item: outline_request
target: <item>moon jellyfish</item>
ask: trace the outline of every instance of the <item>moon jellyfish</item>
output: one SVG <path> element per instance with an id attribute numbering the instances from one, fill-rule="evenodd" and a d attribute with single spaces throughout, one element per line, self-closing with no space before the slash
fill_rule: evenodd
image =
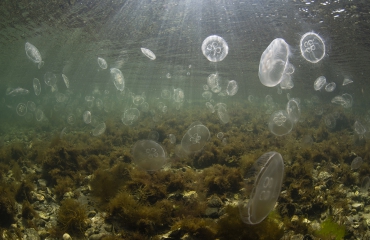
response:
<path id="1" fill-rule="evenodd" d="M 184 93 L 182 89 L 178 88 L 176 88 L 175 90 L 174 88 L 173 99 L 174 101 L 178 103 L 182 103 L 184 100 Z"/>
<path id="2" fill-rule="evenodd" d="M 326 84 L 326 78 L 323 76 L 321 76 L 317 78 L 314 83 L 314 89 L 317 91 L 322 89 Z"/>
<path id="3" fill-rule="evenodd" d="M 132 97 L 133 103 L 133 104 L 137 106 L 142 104 L 145 100 L 144 97 L 145 97 L 144 93 L 143 95 L 134 95 L 134 93 Z"/>
<path id="4" fill-rule="evenodd" d="M 147 171 L 154 171 L 158 170 L 163 167 L 167 160 L 166 155 L 166 153 L 164 149 L 161 145 L 154 141 L 150 140 L 140 140 L 135 143 L 132 149 L 133 161 L 134 164 L 136 165 L 140 168 Z"/>
<path id="5" fill-rule="evenodd" d="M 330 114 L 326 116 L 325 115 L 324 121 L 326 126 L 330 129 L 334 129 L 336 126 L 336 121 L 335 117 L 331 114 Z"/>
<path id="6" fill-rule="evenodd" d="M 264 220 L 273 209 L 280 194 L 284 173 L 284 163 L 281 154 L 274 152 L 267 152 L 260 157 L 254 164 L 252 169 L 248 173 L 248 178 L 245 182 L 245 189 L 252 189 L 249 195 L 249 201 L 247 198 L 239 203 L 239 210 L 242 221 L 247 224 L 257 224 Z"/>
<path id="7" fill-rule="evenodd" d="M 41 87 L 39 79 L 35 78 L 33 80 L 33 85 L 34 91 L 36 96 L 40 95 L 41 91 Z"/>
<path id="8" fill-rule="evenodd" d="M 204 40 L 202 44 L 202 50 L 203 54 L 209 61 L 214 62 L 219 62 L 223 60 L 226 57 L 228 53 L 228 46 L 226 42 L 222 37 L 215 35 L 211 35 Z"/>
<path id="9" fill-rule="evenodd" d="M 321 37 L 317 34 L 312 32 L 308 32 L 303 35 L 300 40 L 300 48 L 302 57 L 306 59 L 307 61 L 312 63 L 316 63 L 322 60 L 325 54 L 325 45 Z"/>
<path id="10" fill-rule="evenodd" d="M 213 113 L 215 112 L 215 109 L 213 105 L 211 104 L 213 103 L 207 102 L 206 101 L 206 106 L 212 114 Z"/>
<path id="11" fill-rule="evenodd" d="M 148 139 L 156 142 L 159 140 L 159 133 L 156 131 L 151 131 L 150 133 L 149 131 L 148 138 Z"/>
<path id="12" fill-rule="evenodd" d="M 86 124 L 90 124 L 91 122 L 91 112 L 89 111 L 85 111 L 83 114 L 83 120 Z"/>
<path id="13" fill-rule="evenodd" d="M 203 89 L 204 91 L 208 91 L 209 90 L 209 86 L 205 84 L 204 86 L 203 84 Z"/>
<path id="14" fill-rule="evenodd" d="M 230 121 L 230 118 L 226 108 L 226 104 L 222 103 L 217 103 L 219 104 L 216 104 L 215 108 L 217 111 L 218 116 L 222 123 L 226 124 L 227 123 Z"/>
<path id="15" fill-rule="evenodd" d="M 92 135 L 94 136 L 98 136 L 104 133 L 106 129 L 106 125 L 104 122 L 99 124 L 92 130 Z"/>
<path id="16" fill-rule="evenodd" d="M 361 187 L 361 192 L 363 193 L 367 193 L 370 186 L 370 177 L 368 176 L 367 176 L 363 179 Z"/>
<path id="17" fill-rule="evenodd" d="M 23 116 L 26 115 L 27 111 L 27 105 L 23 103 L 19 103 L 16 108 L 16 111 L 19 116 Z"/>
<path id="18" fill-rule="evenodd" d="M 171 74 L 169 73 L 167 73 L 166 76 L 166 78 L 170 79 L 171 78 Z"/>
<path id="19" fill-rule="evenodd" d="M 69 114 L 67 117 L 67 123 L 71 125 L 75 124 L 76 122 L 76 118 L 74 114 Z"/>
<path id="20" fill-rule="evenodd" d="M 238 89 L 238 86 L 236 81 L 234 80 L 230 80 L 232 81 L 229 81 L 227 86 L 226 91 L 229 96 L 233 96 L 237 93 Z"/>
<path id="21" fill-rule="evenodd" d="M 122 116 L 121 121 L 122 119 L 123 124 L 127 125 L 131 125 L 139 118 L 140 114 L 139 110 L 136 108 L 129 108 L 131 109 L 127 109 Z"/>
<path id="22" fill-rule="evenodd" d="M 253 95 L 249 95 L 248 98 L 248 100 L 250 103 L 254 103 L 255 101 L 255 97 Z"/>
<path id="23" fill-rule="evenodd" d="M 151 60 L 155 60 L 156 58 L 155 54 L 150 50 L 145 48 L 141 48 L 142 53 Z"/>
<path id="24" fill-rule="evenodd" d="M 344 78 L 342 85 L 343 86 L 347 85 L 354 82 L 352 81 L 354 80 L 352 80 L 348 78 Z"/>
<path id="25" fill-rule="evenodd" d="M 332 83 L 328 83 L 325 87 L 325 91 L 328 92 L 333 92 L 335 90 L 336 86 L 335 82 L 330 82 Z"/>
<path id="26" fill-rule="evenodd" d="M 307 148 L 311 147 L 313 143 L 313 140 L 311 136 L 310 135 L 306 135 L 301 139 L 301 143 L 302 147 Z"/>
<path id="27" fill-rule="evenodd" d="M 99 67 L 100 65 L 100 68 L 105 69 L 107 69 L 107 63 L 105 59 L 98 57 L 98 61 L 97 59 L 98 63 Z"/>
<path id="28" fill-rule="evenodd" d="M 290 133 L 293 127 L 293 122 L 289 116 L 289 115 L 286 110 L 281 110 L 275 112 L 271 115 L 268 123 L 268 127 L 271 133 L 272 133 L 277 136 L 282 136 L 287 134 Z"/>
<path id="29" fill-rule="evenodd" d="M 292 98 L 288 101 L 287 105 L 286 110 L 288 114 L 290 119 L 292 120 L 293 124 L 297 123 L 300 117 L 301 113 L 299 102 L 299 100 L 294 98 Z"/>
<path id="30" fill-rule="evenodd" d="M 362 166 L 363 160 L 361 157 L 356 157 L 351 163 L 351 170 L 355 170 L 359 168 L 360 168 L 361 164 Z"/>
<path id="31" fill-rule="evenodd" d="M 44 65 L 44 61 L 42 61 L 42 59 L 41 55 L 39 51 L 35 46 L 28 42 L 26 42 L 25 47 L 26 54 L 29 59 L 35 63 L 39 64 L 38 65 L 38 69 L 39 69 Z"/>
<path id="32" fill-rule="evenodd" d="M 139 107 L 142 112 L 148 112 L 149 110 L 149 104 L 147 102 L 143 102 Z"/>
<path id="33" fill-rule="evenodd" d="M 45 117 L 45 116 L 42 110 L 40 109 L 36 109 L 35 114 L 35 115 L 37 121 L 42 121 Z"/>
<path id="34" fill-rule="evenodd" d="M 353 101 L 352 96 L 350 94 L 346 93 L 343 94 L 335 97 L 330 101 L 333 103 L 342 105 L 344 108 L 348 108 L 352 107 Z"/>
<path id="35" fill-rule="evenodd" d="M 358 134 L 361 139 L 363 138 L 365 133 L 366 133 L 366 128 L 358 121 L 357 120 L 354 124 L 354 129 L 357 134 Z"/>
<path id="36" fill-rule="evenodd" d="M 176 142 L 176 136 L 173 134 L 169 134 L 168 137 L 171 144 L 175 144 Z"/>
<path id="37" fill-rule="evenodd" d="M 212 98 L 212 92 L 208 91 L 206 91 L 202 93 L 202 97 L 206 100 L 208 101 L 209 100 Z"/>
<path id="38" fill-rule="evenodd" d="M 273 40 L 263 53 L 262 53 L 259 65 L 259 73 L 258 71 L 259 78 L 262 84 L 269 87 L 273 87 L 279 84 L 283 79 L 285 73 L 289 64 L 288 60 L 290 52 L 289 47 L 285 40 L 280 38 L 276 38 L 278 39 Z"/>
<path id="39" fill-rule="evenodd" d="M 57 79 L 56 75 L 50 72 L 46 72 L 44 75 L 44 81 L 46 85 L 51 86 L 55 86 L 57 81 Z"/>
<path id="40" fill-rule="evenodd" d="M 111 78 L 114 84 L 117 89 L 118 90 L 122 92 L 123 91 L 125 86 L 125 82 L 124 77 L 122 73 L 119 69 L 115 68 L 111 68 L 110 71 Z"/>
<path id="41" fill-rule="evenodd" d="M 10 96 L 15 97 L 13 96 L 27 95 L 29 92 L 29 90 L 22 88 L 19 87 L 14 89 L 12 88 L 7 88 L 6 93 L 7 96 Z"/>
<path id="42" fill-rule="evenodd" d="M 161 93 L 161 97 L 164 99 L 170 99 L 171 97 L 171 92 L 167 89 L 163 89 Z"/>
<path id="43" fill-rule="evenodd" d="M 217 138 L 222 139 L 224 137 L 224 133 L 223 132 L 219 132 L 218 134 L 217 132 Z"/>
<path id="44" fill-rule="evenodd" d="M 181 145 L 184 151 L 188 153 L 191 153 L 200 151 L 205 145 L 209 139 L 210 137 L 210 133 L 207 127 L 202 124 L 199 122 L 195 122 L 190 126 L 188 130 L 183 137 L 181 143 Z"/>
<path id="45" fill-rule="evenodd" d="M 63 74 L 62 73 L 62 77 L 64 82 L 66 86 L 66 88 L 69 88 L 69 80 L 67 76 Z"/>
<path id="46" fill-rule="evenodd" d="M 97 98 L 95 102 L 96 107 L 100 110 L 102 110 L 104 105 L 103 106 L 103 101 L 99 98 Z"/>
<path id="47" fill-rule="evenodd" d="M 27 104 L 27 109 L 32 112 L 34 112 L 36 109 L 36 104 L 32 101 L 28 101 Z"/>
<path id="48" fill-rule="evenodd" d="M 281 81 L 279 85 L 281 89 L 292 89 L 294 87 L 294 83 L 293 83 L 291 75 L 287 74 L 284 74 Z M 277 92 L 280 94 L 282 93 Z"/>

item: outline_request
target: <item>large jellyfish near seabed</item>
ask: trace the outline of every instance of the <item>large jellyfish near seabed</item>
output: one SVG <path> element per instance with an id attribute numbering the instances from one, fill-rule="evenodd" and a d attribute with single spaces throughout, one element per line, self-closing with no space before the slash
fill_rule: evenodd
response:
<path id="1" fill-rule="evenodd" d="M 197 121 L 190 125 L 189 129 L 188 130 L 183 137 L 181 143 L 181 145 L 184 151 L 188 153 L 191 153 L 200 151 L 208 141 L 210 137 L 210 133 L 207 127 L 202 124 L 202 123 Z"/>
<path id="2" fill-rule="evenodd" d="M 260 80 L 262 84 L 269 87 L 273 87 L 279 84 L 284 78 L 284 74 L 288 74 L 289 58 L 290 52 L 289 45 L 285 41 L 285 40 L 281 38 L 277 38 L 272 41 L 262 54 L 259 65 L 259 71 L 258 75 Z"/>
<path id="3" fill-rule="evenodd" d="M 154 171 L 159 169 L 165 164 L 167 159 L 166 157 L 166 153 L 164 149 L 161 145 L 156 142 L 152 140 L 139 140 L 139 141 L 135 143 L 132 149 L 133 161 L 133 163 L 137 165 L 140 168 L 147 171 Z"/>
<path id="4" fill-rule="evenodd" d="M 249 195 L 249 201 L 247 197 L 239 203 L 239 209 L 242 221 L 248 224 L 257 224 L 263 221 L 273 209 L 280 194 L 284 173 L 284 163 L 281 154 L 272 151 L 264 154 L 255 162 L 252 168 L 247 174 L 246 185 L 245 189 L 252 189 Z"/>

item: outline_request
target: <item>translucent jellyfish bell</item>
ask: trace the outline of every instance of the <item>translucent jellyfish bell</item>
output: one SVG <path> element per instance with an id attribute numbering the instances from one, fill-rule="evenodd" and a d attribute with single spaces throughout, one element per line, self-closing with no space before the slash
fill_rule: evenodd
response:
<path id="1" fill-rule="evenodd" d="M 268 125 L 270 132 L 277 136 L 282 136 L 287 134 L 290 133 L 293 127 L 293 122 L 289 116 L 288 112 L 284 110 L 279 110 L 281 111 L 274 112 L 270 117 Z"/>
<path id="2" fill-rule="evenodd" d="M 223 103 L 219 103 L 217 104 L 216 104 L 215 108 L 217 111 L 218 116 L 222 123 L 226 124 L 227 123 L 231 120 L 230 119 L 226 106 L 227 105 Z"/>
<path id="3" fill-rule="evenodd" d="M 361 192 L 363 193 L 367 193 L 370 186 L 370 177 L 368 176 L 367 176 L 363 179 L 361 187 Z"/>
<path id="4" fill-rule="evenodd" d="M 125 86 L 125 82 L 124 77 L 122 73 L 119 69 L 115 68 L 111 68 L 110 71 L 111 78 L 114 84 L 117 89 L 118 90 L 122 92 L 123 91 Z"/>
<path id="5" fill-rule="evenodd" d="M 328 92 L 333 92 L 335 90 L 336 86 L 335 82 L 330 82 L 332 83 L 328 83 L 325 87 L 325 91 Z"/>
<path id="6" fill-rule="evenodd" d="M 273 209 L 280 194 L 284 173 L 284 163 L 281 154 L 274 152 L 269 152 L 264 154 L 255 162 L 253 167 L 248 174 L 249 179 L 246 179 L 246 189 L 252 189 L 248 200 L 244 200 L 239 203 L 239 210 L 242 221 L 247 224 L 257 224 L 263 221 Z"/>
<path id="7" fill-rule="evenodd" d="M 210 133 L 207 127 L 202 124 L 199 122 L 195 122 L 190 126 L 188 130 L 183 137 L 181 143 L 183 150 L 187 152 L 188 153 L 197 152 L 201 150 L 209 139 L 210 137 Z"/>
<path id="8" fill-rule="evenodd" d="M 105 59 L 98 57 L 98 61 L 97 59 L 98 63 L 99 67 L 100 65 L 100 68 L 105 69 L 107 69 L 107 63 Z"/>
<path id="9" fill-rule="evenodd" d="M 41 91 L 41 87 L 39 79 L 35 78 L 33 80 L 33 85 L 34 91 L 36 96 L 40 95 Z"/>
<path id="10" fill-rule="evenodd" d="M 16 111 L 19 116 L 25 116 L 27 112 L 27 105 L 24 103 L 19 103 L 16 108 Z"/>
<path id="11" fill-rule="evenodd" d="M 357 120 L 354 124 L 354 128 L 356 133 L 359 135 L 364 135 L 366 131 L 366 128 L 358 121 Z"/>
<path id="12" fill-rule="evenodd" d="M 94 136 L 98 136 L 104 133 L 106 129 L 106 125 L 104 122 L 99 124 L 92 130 L 92 135 Z"/>
<path id="13" fill-rule="evenodd" d="M 226 42 L 222 37 L 215 35 L 211 35 L 204 40 L 202 44 L 202 50 L 203 54 L 209 61 L 214 62 L 218 62 L 223 60 L 228 54 L 228 46 Z"/>
<path id="14" fill-rule="evenodd" d="M 301 113 L 299 102 L 299 100 L 294 98 L 292 98 L 288 101 L 287 105 L 286 110 L 289 116 L 293 123 L 293 124 L 297 123 L 300 117 Z"/>
<path id="15" fill-rule="evenodd" d="M 132 147 L 133 163 L 135 164 L 140 168 L 147 171 L 155 171 L 160 169 L 166 162 L 166 153 L 162 146 L 156 142 L 151 140 L 140 140 L 134 144 L 133 149 Z"/>
<path id="16" fill-rule="evenodd" d="M 238 89 L 238 86 L 236 81 L 234 80 L 230 80 L 232 81 L 229 81 L 227 86 L 226 91 L 229 96 L 233 96 L 237 93 Z"/>
<path id="17" fill-rule="evenodd" d="M 323 76 L 321 76 L 317 78 L 314 83 L 314 89 L 317 91 L 322 89 L 326 84 L 326 78 Z"/>
<path id="18" fill-rule="evenodd" d="M 55 86 L 56 82 L 57 82 L 57 78 L 56 75 L 50 72 L 46 72 L 44 75 L 44 80 L 46 85 L 51 86 Z"/>
<path id="19" fill-rule="evenodd" d="M 262 84 L 269 87 L 273 87 L 279 84 L 283 79 L 284 74 L 285 74 L 289 63 L 288 60 L 290 52 L 289 47 L 285 40 L 280 38 L 276 38 L 278 39 L 273 40 L 263 53 L 262 53 L 259 65 L 259 78 Z"/>
<path id="20" fill-rule="evenodd" d="M 131 109 L 127 109 L 122 116 L 121 121 L 122 119 L 123 124 L 127 125 L 131 125 L 138 119 L 140 115 L 140 111 L 136 108 L 129 108 Z"/>
<path id="21" fill-rule="evenodd" d="M 326 116 L 325 115 L 324 121 L 326 126 L 330 129 L 334 129 L 336 126 L 336 121 L 335 117 L 331 114 L 330 114 Z"/>
<path id="22" fill-rule="evenodd" d="M 360 168 L 361 164 L 362 166 L 363 160 L 361 157 L 356 157 L 351 163 L 351 170 L 355 170 L 359 168 Z"/>
<path id="23" fill-rule="evenodd" d="M 42 59 L 41 55 L 39 51 L 35 46 L 28 42 L 26 42 L 25 47 L 26 54 L 29 59 L 35 63 L 39 64 L 38 65 L 38 69 L 39 69 L 44 65 L 44 61 L 42 61 Z"/>
<path id="24" fill-rule="evenodd" d="M 322 60 L 325 55 L 325 45 L 321 37 L 317 34 L 312 32 L 308 32 L 301 37 L 300 44 L 300 48 L 302 57 L 306 59 L 307 61 L 312 63 L 316 63 Z"/>
<path id="25" fill-rule="evenodd" d="M 142 53 L 151 60 L 155 60 L 156 58 L 155 54 L 150 50 L 145 48 L 141 48 Z"/>

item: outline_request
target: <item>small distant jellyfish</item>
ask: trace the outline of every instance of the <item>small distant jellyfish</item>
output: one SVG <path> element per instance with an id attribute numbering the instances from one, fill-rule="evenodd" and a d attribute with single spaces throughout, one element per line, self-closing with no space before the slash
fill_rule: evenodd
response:
<path id="1" fill-rule="evenodd" d="M 42 61 L 42 59 L 41 55 L 39 51 L 35 46 L 28 42 L 26 42 L 25 47 L 26 54 L 29 59 L 35 63 L 39 64 L 38 65 L 38 69 L 39 69 L 44 65 L 44 61 Z"/>
<path id="2" fill-rule="evenodd" d="M 69 80 L 67 76 L 63 74 L 62 73 L 62 77 L 64 82 L 66 86 L 66 88 L 69 88 Z"/>
<path id="3" fill-rule="evenodd" d="M 141 48 L 142 53 L 146 56 L 151 60 L 155 60 L 156 58 L 155 54 L 150 50 L 145 48 Z"/>
<path id="4" fill-rule="evenodd" d="M 307 32 L 301 37 L 300 42 L 300 48 L 302 57 L 306 59 L 307 61 L 312 63 L 316 63 L 320 61 L 324 58 L 325 54 L 325 45 L 322 39 L 318 34 L 311 32 Z"/>
<path id="5" fill-rule="evenodd" d="M 206 100 L 208 101 L 209 100 L 212 98 L 212 92 L 208 91 L 206 91 L 202 93 L 202 97 Z"/>
<path id="6" fill-rule="evenodd" d="M 325 91 L 328 92 L 333 92 L 335 90 L 336 86 L 335 82 L 330 82 L 332 83 L 328 83 L 325 87 Z"/>
<path id="7" fill-rule="evenodd" d="M 93 129 L 92 134 L 94 136 L 98 136 L 104 133 L 106 129 L 106 125 L 104 122 L 99 124 Z"/>
<path id="8" fill-rule="evenodd" d="M 255 97 L 253 95 L 249 95 L 248 98 L 248 100 L 250 103 L 254 103 L 255 101 Z"/>
<path id="9" fill-rule="evenodd" d="M 359 135 L 361 139 L 363 138 L 365 133 L 366 133 L 366 128 L 358 121 L 356 121 L 354 125 L 355 132 Z"/>
<path id="10" fill-rule="evenodd" d="M 168 137 L 171 144 L 175 144 L 176 142 L 176 136 L 173 134 L 169 134 Z"/>
<path id="11" fill-rule="evenodd" d="M 206 103 L 207 110 L 208 108 L 210 112 L 213 113 L 215 112 L 215 109 L 213 105 L 211 104 L 213 103 L 207 102 Z"/>
<path id="12" fill-rule="evenodd" d="M 115 68 L 111 68 L 110 71 L 111 78 L 114 84 L 117 89 L 118 90 L 122 92 L 124 89 L 125 85 L 125 81 L 124 77 L 122 73 L 119 69 Z"/>
<path id="13" fill-rule="evenodd" d="M 352 82 L 354 81 L 349 78 L 344 78 L 342 86 L 349 85 L 347 84 L 354 83 Z"/>
<path id="14" fill-rule="evenodd" d="M 27 109 L 32 112 L 34 112 L 36 109 L 36 104 L 32 101 L 28 101 L 27 104 Z"/>
<path id="15" fill-rule="evenodd" d="M 27 105 L 23 103 L 19 103 L 16 108 L 16 111 L 19 116 L 25 116 L 27 112 Z"/>
<path id="16" fill-rule="evenodd" d="M 223 124 L 229 123 L 230 119 L 228 112 L 226 108 L 226 104 L 222 103 L 218 103 L 217 105 L 216 103 L 215 109 L 217 109 L 217 113 L 219 118 Z"/>
<path id="17" fill-rule="evenodd" d="M 326 116 L 325 115 L 324 121 L 326 126 L 330 129 L 334 129 L 336 126 L 336 121 L 335 117 L 331 114 L 330 114 Z"/>
<path id="18" fill-rule="evenodd" d="M 52 87 L 56 85 L 57 79 L 56 75 L 50 72 L 46 72 L 44 75 L 44 80 L 45 84 Z"/>
<path id="19" fill-rule="evenodd" d="M 323 76 L 321 76 L 317 78 L 314 83 L 314 89 L 317 91 L 321 90 L 326 84 L 326 78 Z"/>
<path id="20" fill-rule="evenodd" d="M 130 108 L 125 111 L 121 118 L 121 121 L 126 125 L 131 125 L 138 119 L 140 115 L 140 111 L 136 108 Z"/>
<path id="21" fill-rule="evenodd" d="M 363 193 L 367 193 L 370 186 L 370 177 L 368 176 L 367 176 L 363 179 L 361 187 L 361 192 Z"/>
<path id="22" fill-rule="evenodd" d="M 91 122 L 91 112 L 89 111 L 85 111 L 83 115 L 83 120 L 86 124 L 90 124 Z"/>
<path id="23" fill-rule="evenodd" d="M 75 116 L 74 114 L 69 114 L 67 117 L 67 123 L 71 125 L 75 124 L 76 121 Z"/>
<path id="24" fill-rule="evenodd" d="M 217 132 L 217 138 L 222 139 L 224 136 L 223 132 L 219 132 L 218 134 Z"/>
<path id="25" fill-rule="evenodd" d="M 176 88 L 175 90 L 174 88 L 173 99 L 176 103 L 182 103 L 184 100 L 184 96 L 185 98 L 183 90 L 179 88 Z"/>
<path id="26" fill-rule="evenodd" d="M 229 96 L 233 96 L 237 93 L 238 89 L 238 85 L 236 81 L 234 80 L 230 80 L 232 81 L 229 81 L 227 86 L 226 91 Z"/>
<path id="27" fill-rule="evenodd" d="M 357 157 L 354 159 L 353 160 L 351 164 L 351 170 L 355 170 L 359 169 L 363 162 L 363 159 L 361 157 Z"/>
<path id="28" fill-rule="evenodd" d="M 192 124 L 191 125 L 188 130 L 183 137 L 181 141 L 181 145 L 184 151 L 188 153 L 197 152 L 201 150 L 208 141 L 210 137 L 210 133 L 207 127 L 200 123 L 200 122 L 196 122 Z"/>
<path id="29" fill-rule="evenodd" d="M 204 91 L 208 91 L 209 90 L 209 86 L 205 84 L 204 86 L 203 84 L 203 89 Z"/>
<path id="30" fill-rule="evenodd" d="M 36 96 L 40 95 L 41 91 L 41 87 L 39 79 L 35 78 L 33 80 L 33 85 L 34 91 Z"/>
<path id="31" fill-rule="evenodd" d="M 167 73 L 166 76 L 166 78 L 170 79 L 171 78 L 171 74 L 169 73 Z"/>
<path id="32" fill-rule="evenodd" d="M 289 114 L 284 110 L 279 110 L 281 111 L 274 112 L 270 117 L 268 125 L 270 132 L 277 136 L 282 136 L 287 134 L 291 132 L 292 129 L 294 124 L 289 116 Z"/>
<path id="33" fill-rule="evenodd" d="M 108 66 L 106 60 L 102 58 L 98 57 L 98 61 L 97 59 L 98 63 L 98 65 L 99 65 L 101 69 L 107 69 Z"/>
<path id="34" fill-rule="evenodd" d="M 203 54 L 209 61 L 214 62 L 219 62 L 223 60 L 228 54 L 228 46 L 226 42 L 222 37 L 215 35 L 211 35 L 204 40 L 202 44 L 202 50 Z"/>
<path id="35" fill-rule="evenodd" d="M 223 138 L 222 140 L 222 144 L 225 145 L 227 145 L 227 138 Z"/>

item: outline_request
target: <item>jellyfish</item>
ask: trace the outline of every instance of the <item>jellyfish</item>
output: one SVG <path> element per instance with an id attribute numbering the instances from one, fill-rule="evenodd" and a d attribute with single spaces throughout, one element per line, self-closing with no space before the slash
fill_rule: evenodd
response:
<path id="1" fill-rule="evenodd" d="M 215 35 L 211 35 L 206 38 L 203 42 L 201 47 L 203 55 L 210 61 L 213 62 L 219 62 L 223 60 L 228 54 L 228 46 L 226 42 L 222 37 Z"/>
<path id="2" fill-rule="evenodd" d="M 19 116 L 25 116 L 27 112 L 27 105 L 24 103 L 19 103 L 16 108 L 16 111 Z"/>
<path id="3" fill-rule="evenodd" d="M 106 129 L 106 125 L 104 122 L 99 124 L 92 130 L 92 135 L 94 136 L 98 136 L 104 133 Z"/>
<path id="4" fill-rule="evenodd" d="M 133 163 L 137 165 L 140 168 L 147 171 L 154 171 L 158 170 L 167 162 L 166 153 L 164 149 L 161 145 L 156 142 L 152 140 L 138 140 L 134 145 L 132 149 L 133 161 Z"/>
<path id="5" fill-rule="evenodd" d="M 38 65 L 38 69 L 39 69 L 44 65 L 44 61 L 42 61 L 42 59 L 41 55 L 39 51 L 35 46 L 28 42 L 26 42 L 25 47 L 26 54 L 29 59 L 35 63 L 39 64 Z"/>
<path id="6" fill-rule="evenodd" d="M 297 123 L 300 117 L 301 113 L 299 102 L 299 100 L 294 98 L 292 98 L 288 101 L 287 105 L 286 110 L 288 114 L 290 119 L 292 120 L 293 124 Z"/>
<path id="7" fill-rule="evenodd" d="M 323 76 L 321 76 L 317 78 L 314 83 L 314 89 L 317 91 L 322 89 L 326 84 L 326 78 Z"/>
<path id="8" fill-rule="evenodd" d="M 259 65 L 259 73 L 258 71 L 259 78 L 262 84 L 269 87 L 273 87 L 279 84 L 283 79 L 285 73 L 291 68 L 288 68 L 289 64 L 288 58 L 290 54 L 290 50 L 288 45 L 284 39 L 278 38 L 273 40 L 263 53 L 262 53 Z"/>
<path id="9" fill-rule="evenodd" d="M 273 209 L 280 194 L 284 173 L 284 163 L 281 154 L 277 152 L 267 152 L 260 157 L 254 164 L 248 175 L 250 178 L 246 179 L 246 185 L 245 189 L 252 189 L 248 200 L 244 200 L 240 201 L 239 206 L 240 215 L 243 222 L 247 224 L 257 224 L 264 220 Z"/>
<path id="10" fill-rule="evenodd" d="M 328 92 L 333 92 L 335 90 L 336 86 L 335 82 L 330 82 L 332 83 L 328 83 L 325 87 L 325 91 Z"/>
<path id="11" fill-rule="evenodd" d="M 125 86 L 125 82 L 124 77 L 122 73 L 119 69 L 115 68 L 111 68 L 110 70 L 111 78 L 114 84 L 117 89 L 118 90 L 122 92 L 123 91 Z"/>
<path id="12" fill-rule="evenodd" d="M 271 115 L 268 123 L 268 127 L 271 133 L 272 133 L 277 136 L 282 136 L 287 134 L 290 133 L 293 127 L 293 122 L 289 116 L 288 112 L 284 110 L 280 110 L 280 111 L 275 112 Z"/>
<path id="13" fill-rule="evenodd" d="M 183 137 L 181 143 L 182 149 L 188 153 L 197 152 L 201 150 L 208 141 L 210 137 L 210 133 L 207 127 L 203 125 L 203 124 L 199 122 L 192 123 L 188 130 Z"/>
<path id="14" fill-rule="evenodd" d="M 362 165 L 363 161 L 364 160 L 360 157 L 356 157 L 351 163 L 351 170 L 357 170 Z"/>
<path id="15" fill-rule="evenodd" d="M 237 93 L 238 89 L 238 86 L 236 81 L 234 80 L 230 80 L 232 81 L 229 81 L 227 86 L 226 91 L 229 96 L 233 96 Z"/>
<path id="16" fill-rule="evenodd" d="M 325 45 L 322 39 L 318 34 L 311 32 L 307 32 L 301 37 L 300 42 L 300 48 L 302 57 L 306 59 L 307 61 L 312 63 L 316 63 L 322 60 L 325 55 Z"/>
<path id="17" fill-rule="evenodd" d="M 150 50 L 145 48 L 141 48 L 142 53 L 146 56 L 151 60 L 155 60 L 156 58 L 155 54 Z"/>
<path id="18" fill-rule="evenodd" d="M 98 66 L 99 64 L 100 68 L 105 69 L 107 69 L 107 63 L 105 59 L 98 57 Z"/>
<path id="19" fill-rule="evenodd" d="M 35 78 L 33 80 L 33 85 L 34 91 L 36 96 L 40 95 L 41 91 L 41 87 L 39 79 Z"/>

